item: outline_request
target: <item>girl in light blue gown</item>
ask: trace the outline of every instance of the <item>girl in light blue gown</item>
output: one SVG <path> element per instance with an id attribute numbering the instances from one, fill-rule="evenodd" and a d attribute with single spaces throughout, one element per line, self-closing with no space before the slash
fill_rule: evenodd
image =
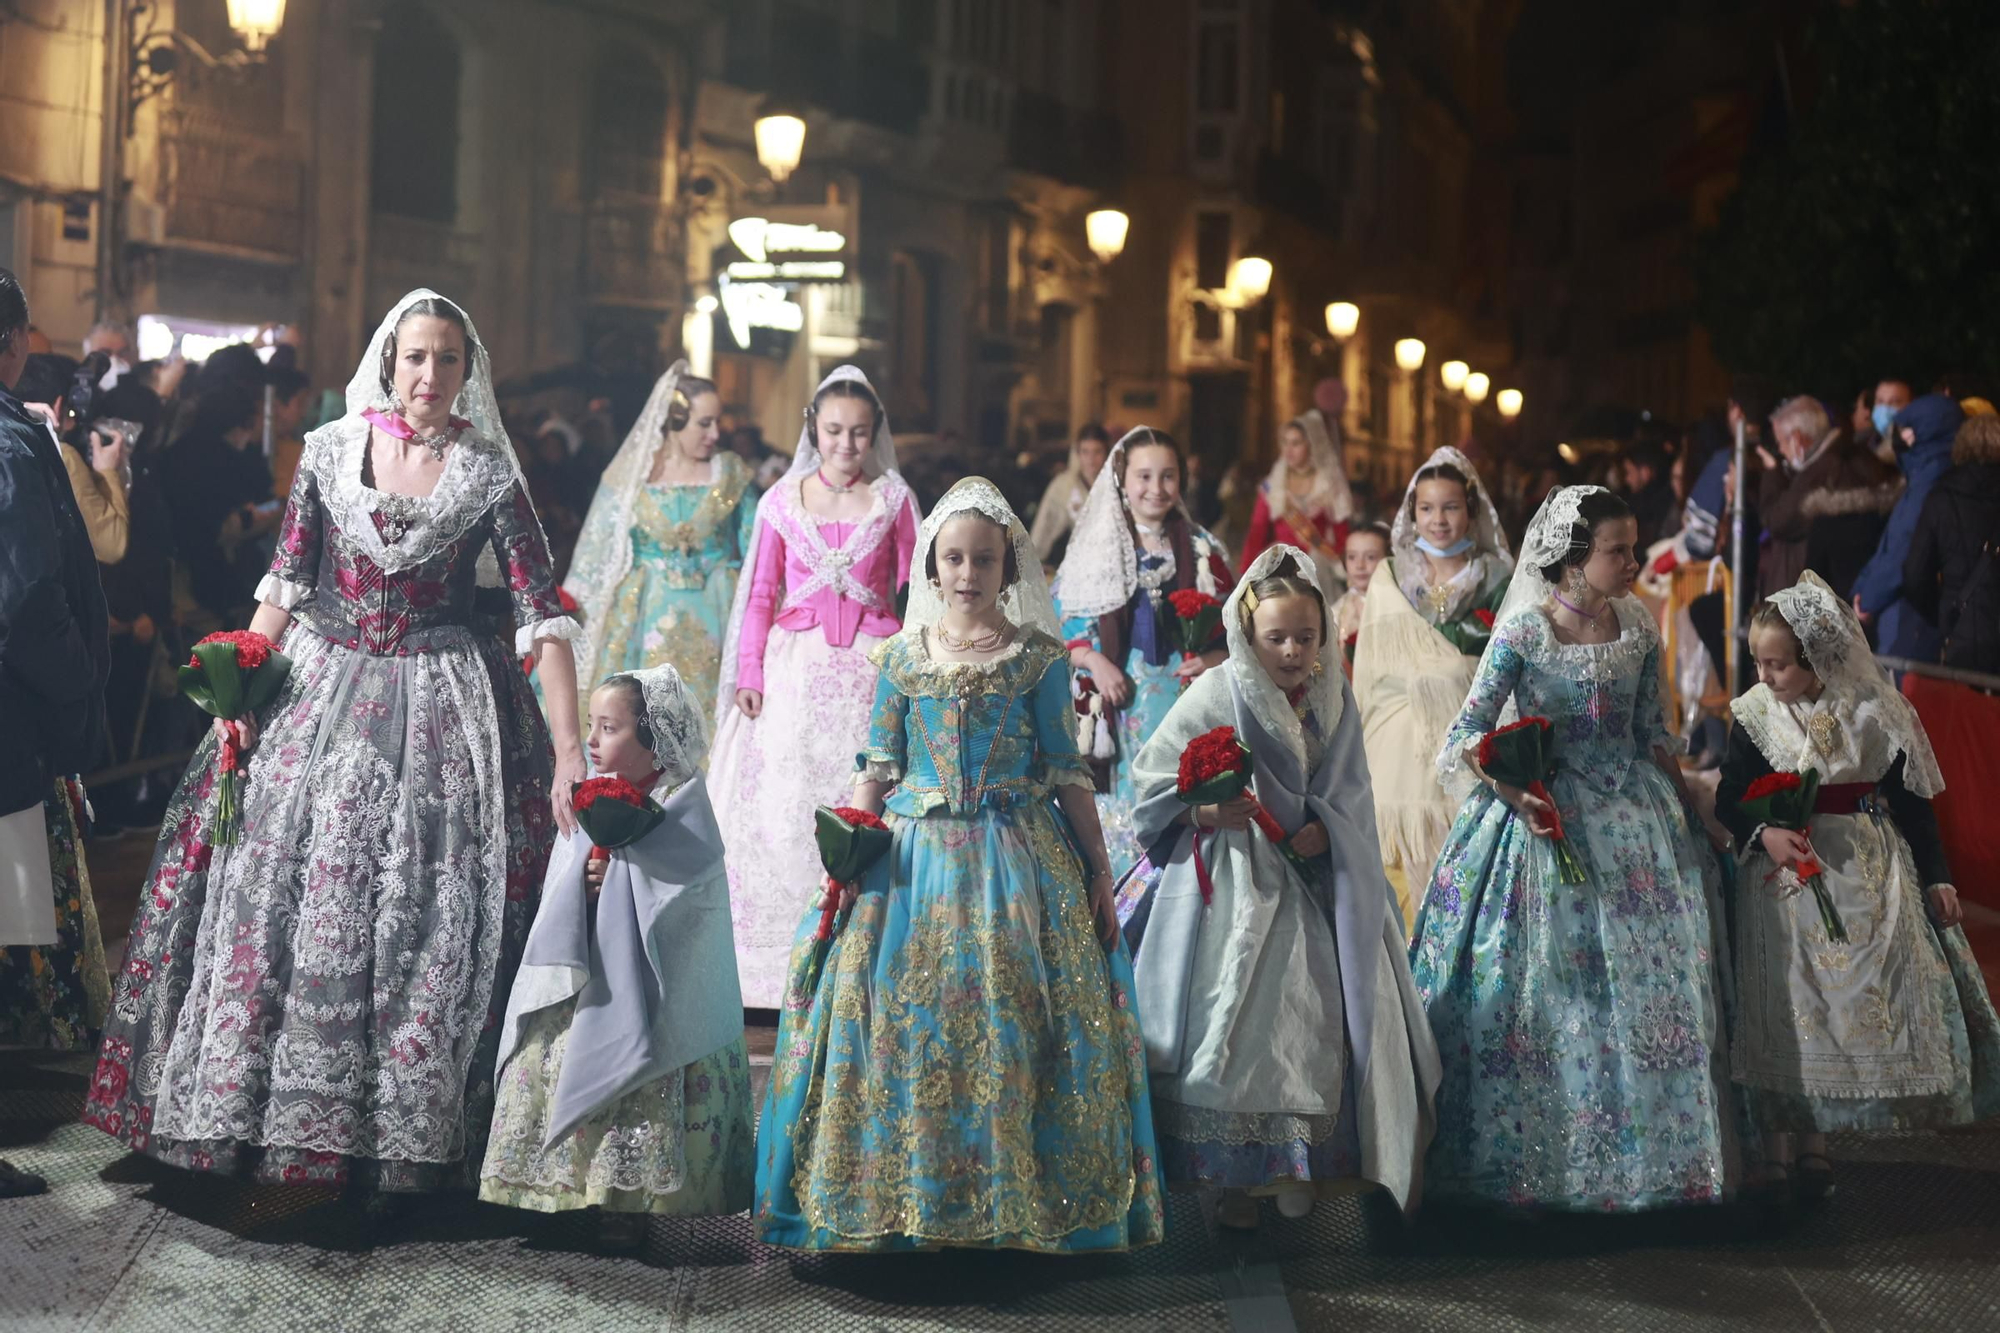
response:
<path id="1" fill-rule="evenodd" d="M 1552 494 L 1532 526 L 1490 646 L 1438 762 L 1448 789 L 1467 793 L 1432 875 L 1411 948 L 1412 969 L 1444 1061 L 1436 1134 L 1426 1167 L 1430 1194 L 1571 1210 L 1622 1211 L 1721 1200 L 1735 1185 L 1735 1118 L 1726 1094 L 1721 923 L 1713 864 L 1687 805 L 1659 699 L 1659 634 L 1629 587 L 1638 570 L 1635 521 L 1622 501 L 1598 487 L 1569 487 Z M 1479 740 L 1516 714 L 1551 721 L 1557 770 L 1547 784 L 1556 811 L 1529 793 L 1487 781 L 1475 761 Z M 1555 813 L 1588 878 L 1583 884 L 1561 883 L 1549 837 Z"/>
<path id="2" fill-rule="evenodd" d="M 991 483 L 972 477 L 952 489 L 924 525 L 914 554 L 907 628 L 874 650 L 880 683 L 852 803 L 886 815 L 894 845 L 845 896 L 836 937 L 822 945 L 816 901 L 797 934 L 758 1144 L 755 1224 L 765 1242 L 801 1249 L 887 1251 L 951 1245 L 1060 1253 L 1137 1248 L 1161 1239 L 1162 1201 L 1130 962 L 1116 933 L 1109 868 L 1072 722 L 1066 649 L 1055 636 L 1056 617 L 1028 535 Z"/>

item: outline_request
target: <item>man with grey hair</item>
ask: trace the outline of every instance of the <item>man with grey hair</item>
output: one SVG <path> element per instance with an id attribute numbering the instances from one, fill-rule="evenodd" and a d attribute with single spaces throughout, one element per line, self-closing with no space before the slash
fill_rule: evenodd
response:
<path id="1" fill-rule="evenodd" d="M 1793 585 L 1805 568 L 1813 568 L 1844 598 L 1876 543 L 1899 489 L 1895 475 L 1857 445 L 1846 431 L 1834 426 L 1826 406 L 1807 394 L 1784 400 L 1770 415 L 1775 457 L 1759 446 L 1765 463 L 1760 479 L 1759 506 L 1766 537 L 1758 569 L 1759 599 Z"/>

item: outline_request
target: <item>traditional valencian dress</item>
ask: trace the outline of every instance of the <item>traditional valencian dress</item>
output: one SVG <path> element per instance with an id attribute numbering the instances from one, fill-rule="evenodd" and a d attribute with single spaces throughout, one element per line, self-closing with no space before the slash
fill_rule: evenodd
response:
<path id="1" fill-rule="evenodd" d="M 749 1207 L 752 1181 L 753 1112 L 720 836 L 699 770 L 706 745 L 707 694 L 694 695 L 669 665 L 633 673 L 644 693 L 659 773 L 650 794 L 667 816 L 657 828 L 609 855 L 604 883 L 593 903 L 583 880 L 592 842 L 582 829 L 559 839 L 506 1013 L 500 1048 L 496 1110 L 479 1193 L 483 1200 L 549 1213 L 598 1205 L 608 1211 L 685 1215 L 731 1214 Z"/>
<path id="2" fill-rule="evenodd" d="M 476 345 L 460 403 L 468 413 L 431 495 L 411 498 L 375 490 L 366 476 L 371 413 L 381 407 L 380 362 L 405 308 L 433 292 L 407 296 L 376 333 L 347 392 L 348 415 L 310 434 L 259 600 L 293 613 L 281 645 L 293 669 L 269 708 L 242 787 L 240 841 L 212 845 L 216 741 L 205 737 L 168 808 L 121 972 L 84 1119 L 144 1152 L 174 1164 L 293 1182 L 337 1182 L 359 1158 L 384 1191 L 470 1182 L 486 1138 L 500 1019 L 553 839 L 550 738 L 515 655 L 581 629 L 561 611 L 546 544 L 492 399 L 485 349 Z M 479 566 L 491 558 L 519 625 L 509 644 L 473 612 Z"/>
<path id="3" fill-rule="evenodd" d="M 1425 1183 L 1432 1199 L 1456 1196 L 1561 1209 L 1617 1211 L 1720 1200 L 1733 1181 L 1735 1124 L 1727 1099 L 1716 879 L 1670 779 L 1650 757 L 1657 748 L 1678 749 L 1665 727 L 1657 686 L 1661 642 L 1652 621 L 1635 597 L 1615 600 L 1620 637 L 1599 645 L 1562 645 L 1540 604 L 1549 586 L 1532 572 L 1566 551 L 1583 486 L 1555 492 L 1529 531 L 1519 574 L 1463 711 L 1446 738 L 1438 765 L 1456 790 L 1470 790 L 1446 841 L 1418 918 L 1410 962 L 1445 1065 Z M 1520 715 L 1552 722 L 1557 768 L 1547 785 L 1588 882 L 1561 883 L 1552 848 L 1484 783 L 1473 784 L 1465 755 L 1501 724 L 1510 702 Z"/>
<path id="4" fill-rule="evenodd" d="M 1739 1017 L 1731 1053 L 1732 1077 L 1747 1089 L 1755 1120 L 1768 1133 L 1897 1130 L 1959 1124 L 2000 1114 L 2000 1022 L 1961 927 L 1939 928 L 1927 915 L 1926 889 L 1951 880 L 1930 801 L 1944 786 L 1922 722 L 1877 666 L 1851 610 L 1809 570 L 1798 585 L 1772 596 L 1826 688 L 1817 701 L 1782 705 L 1762 683 L 1734 702 L 1716 813 L 1737 837 L 1744 866 L 1733 920 Z M 1750 785 L 1766 775 L 1811 770 L 1821 777 L 1809 836 L 1848 941 L 1830 939 L 1813 896 L 1764 852 L 1755 820 L 1739 804 Z"/>
<path id="5" fill-rule="evenodd" d="M 872 481 L 872 507 L 859 522 L 826 521 L 805 510 L 802 481 L 819 467 L 819 451 L 806 428 L 790 470 L 757 506 L 752 575 L 740 582 L 723 659 L 709 786 L 729 856 L 728 872 L 743 1004 L 774 1009 L 782 1002 L 793 933 L 821 872 L 811 816 L 815 806 L 843 801 L 851 788 L 854 756 L 867 735 L 877 676 L 870 651 L 899 628 L 894 595 L 905 580 L 919 516 L 914 496 L 897 469 L 887 416 L 880 418 L 863 473 Z M 763 710 L 756 720 L 743 715 L 734 698 L 739 687 L 763 692 Z M 843 365 L 820 386 L 844 378 L 867 383 L 860 370 Z"/>
<path id="6" fill-rule="evenodd" d="M 723 644 L 740 571 L 751 548 L 758 497 L 748 465 L 726 449 L 714 454 L 707 479 L 690 485 L 649 482 L 664 441 L 676 387 L 687 369 L 685 361 L 676 363 L 657 383 L 648 403 L 600 483 L 564 585 L 582 606 L 589 636 L 578 662 L 578 682 L 667 663 L 705 700 L 715 698 Z"/>
<path id="7" fill-rule="evenodd" d="M 1144 444 L 1151 428 L 1138 427 L 1116 443 L 1090 494 L 1055 583 L 1054 594 L 1062 617 L 1061 634 L 1069 648 L 1091 647 L 1112 661 L 1128 678 L 1133 693 L 1126 704 L 1115 708 L 1100 696 L 1108 745 L 1092 756 L 1100 765 L 1097 804 L 1114 870 L 1121 872 L 1139 861 L 1146 850 L 1135 831 L 1132 814 L 1140 798 L 1132 770 L 1136 756 L 1183 691 L 1176 670 L 1181 661 L 1174 615 L 1165 598 L 1177 589 L 1196 589 L 1215 597 L 1233 582 L 1219 542 L 1178 507 L 1162 524 L 1169 550 L 1147 551 L 1134 535 L 1135 522 L 1118 476 L 1126 449 Z"/>
<path id="8" fill-rule="evenodd" d="M 861 752 L 864 776 L 896 783 L 886 802 L 894 846 L 863 878 L 857 903 L 829 947 L 817 944 L 818 909 L 801 922 L 759 1135 L 756 1228 L 765 1242 L 807 1249 L 890 1250 L 949 1245 L 1069 1252 L 1135 1248 L 1161 1239 L 1163 1210 L 1129 959 L 1121 943 L 1108 952 L 1096 938 L 1082 865 L 1050 795 L 1057 785 L 1090 786 L 1074 741 L 1066 650 L 1045 628 L 1055 617 L 1027 535 L 992 485 L 974 477 L 956 486 L 926 525 L 915 568 L 941 520 L 969 508 L 1008 524 L 1023 576 L 1001 605 L 1017 627 L 1015 642 L 994 660 L 975 664 L 933 661 L 929 644 L 942 602 L 924 585 L 912 593 L 910 627 L 875 651 L 881 671 L 871 731 Z"/>
<path id="9" fill-rule="evenodd" d="M 1380 863 L 1359 717 L 1339 671 L 1318 674 L 1296 702 L 1286 700 L 1256 657 L 1241 614 L 1246 589 L 1284 565 L 1314 578 L 1309 554 L 1281 544 L 1259 556 L 1223 610 L 1232 658 L 1193 683 L 1139 755 L 1138 831 L 1161 859 L 1127 881 L 1120 910 L 1137 945 L 1135 974 L 1166 1179 L 1267 1193 L 1303 1188 L 1324 1195 L 1367 1181 L 1382 1184 L 1404 1208 L 1415 1205 L 1432 1130 L 1439 1057 L 1409 972 L 1402 927 Z M 1257 831 L 1198 830 L 1177 821 L 1188 808 L 1176 794 L 1179 759 L 1197 736 L 1226 725 L 1251 749 L 1255 766 L 1252 790 L 1289 835 L 1315 819 L 1327 829 L 1329 850 L 1302 867 Z"/>
<path id="10" fill-rule="evenodd" d="M 1489 623 L 1514 567 L 1492 500 L 1471 460 L 1454 447 L 1437 449 L 1423 467 L 1449 464 L 1466 477 L 1473 520 L 1468 535 L 1474 543 L 1465 567 L 1448 581 L 1434 585 L 1414 522 L 1415 474 L 1392 524 L 1391 556 L 1377 568 L 1365 595 L 1353 660 L 1352 685 L 1362 715 L 1381 846 L 1403 920 L 1412 922 L 1424 887 L 1459 805 L 1444 792 L 1432 761 L 1465 701 L 1490 633 Z"/>
<path id="11" fill-rule="evenodd" d="M 1273 544 L 1285 544 L 1314 553 L 1322 585 L 1331 587 L 1339 582 L 1338 554 L 1342 551 L 1355 507 L 1344 466 L 1324 416 L 1314 409 L 1288 423 L 1303 432 L 1309 442 L 1313 467 L 1311 488 L 1301 496 L 1290 489 L 1289 470 L 1282 453 L 1257 492 L 1242 559 L 1245 568 Z M 1331 560 L 1320 553 L 1325 550 L 1333 553 Z"/>

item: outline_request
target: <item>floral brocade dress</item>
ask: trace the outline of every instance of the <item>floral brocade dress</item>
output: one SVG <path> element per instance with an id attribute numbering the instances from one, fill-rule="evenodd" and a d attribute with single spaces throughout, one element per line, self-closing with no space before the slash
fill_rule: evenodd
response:
<path id="1" fill-rule="evenodd" d="M 518 962 L 553 837 L 550 737 L 513 651 L 576 628 L 561 612 L 542 530 L 509 458 L 471 435 L 460 437 L 430 497 L 378 493 L 362 479 L 368 424 L 345 419 L 309 439 L 259 599 L 293 613 L 280 647 L 293 662 L 239 786 L 241 824 L 235 844 L 214 845 L 215 738 L 206 736 L 169 805 L 131 934 L 84 1119 L 133 1148 L 175 1165 L 293 1183 L 340 1183 L 360 1160 L 385 1191 L 472 1183 L 487 1134 L 501 1010 Z M 492 554 L 520 629 L 511 645 L 474 608 L 478 564 Z"/>
<path id="2" fill-rule="evenodd" d="M 815 909 L 800 924 L 758 1143 L 756 1225 L 765 1242 L 806 1249 L 888 1251 L 947 1245 L 1069 1252 L 1134 1249 L 1162 1238 L 1163 1208 L 1130 960 L 1122 944 L 1109 953 L 1096 939 L 1081 865 L 1050 797 L 1053 786 L 1090 784 L 1074 743 L 1065 648 L 1032 630 L 1003 656 L 982 664 L 932 662 L 920 631 L 889 639 L 874 655 L 882 673 L 864 759 L 869 775 L 897 784 L 886 801 L 894 846 L 866 875 L 855 907 L 820 961 Z"/>
<path id="3" fill-rule="evenodd" d="M 1482 783 L 1465 800 L 1437 861 L 1416 927 L 1410 962 L 1443 1060 L 1437 1131 L 1426 1165 L 1429 1194 L 1571 1210 L 1623 1211 L 1721 1199 L 1729 1185 L 1737 1126 L 1726 1094 L 1720 917 L 1707 850 L 1696 841 L 1672 782 L 1649 757 L 1656 746 L 1671 746 L 1658 696 L 1659 638 L 1643 608 L 1629 597 L 1617 602 L 1621 637 L 1603 645 L 1562 645 L 1539 608 L 1507 620 L 1446 742 L 1459 755 L 1496 727 L 1510 697 L 1523 715 L 1551 721 L 1558 767 L 1548 786 L 1588 882 L 1561 883 L 1551 846 Z"/>
<path id="4" fill-rule="evenodd" d="M 603 626 L 589 629 L 598 639 L 597 673 L 600 677 L 671 663 L 696 696 L 705 700 L 715 697 L 724 638 L 739 575 L 750 547 L 760 492 L 752 485 L 749 470 L 733 453 L 718 453 L 714 481 L 690 485 L 646 485 L 634 497 L 629 536 L 633 546 L 631 567 L 613 594 Z M 596 682 L 579 682 L 586 700 Z"/>

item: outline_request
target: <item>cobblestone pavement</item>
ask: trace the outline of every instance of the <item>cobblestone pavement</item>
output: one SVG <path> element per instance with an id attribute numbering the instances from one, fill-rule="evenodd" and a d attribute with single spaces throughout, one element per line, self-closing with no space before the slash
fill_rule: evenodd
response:
<path id="1" fill-rule="evenodd" d="M 1121 1333 L 1125 1330 L 1545 1329 L 1978 1330 L 2000 1327 L 2000 1129 L 1836 1143 L 1842 1186 L 1828 1209 L 1783 1232 L 1740 1207 L 1662 1218 L 1506 1220 L 1435 1212 L 1408 1237 L 1371 1225 L 1354 1202 L 1329 1203 L 1304 1222 L 1287 1222 L 1268 1210 L 1254 1237 L 1214 1236 L 1196 1199 L 1174 1197 L 1168 1244 L 1133 1255 L 1064 1260 L 1002 1253 L 804 1259 L 758 1245 L 744 1217 L 696 1222 L 656 1219 L 639 1256 L 601 1257 L 584 1222 L 537 1217 L 457 1198 L 431 1200 L 391 1233 L 371 1235 L 355 1213 L 321 1190 L 247 1186 L 186 1175 L 119 1152 L 106 1137 L 75 1122 L 89 1068 L 84 1057 L 31 1057 L 0 1055 L 0 1152 L 52 1181 L 49 1195 L 0 1203 L 0 1327 L 19 1333 L 75 1329 L 187 1332 L 215 1329 L 380 1330 L 812 1330 L 816 1333 L 943 1328 Z"/>

